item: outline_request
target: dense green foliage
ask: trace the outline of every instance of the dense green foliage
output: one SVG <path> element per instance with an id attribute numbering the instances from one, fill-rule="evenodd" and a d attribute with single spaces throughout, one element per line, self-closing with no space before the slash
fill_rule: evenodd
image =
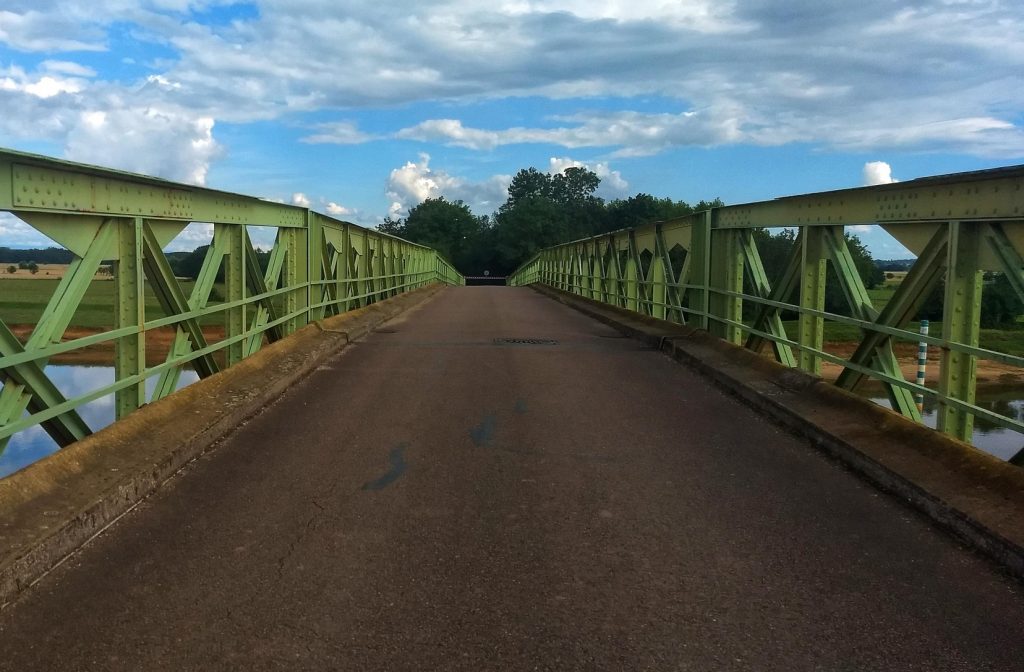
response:
<path id="1" fill-rule="evenodd" d="M 659 221 L 722 205 L 721 201 L 701 202 L 693 206 L 666 198 L 661 199 L 645 194 L 606 202 L 595 195 L 601 179 L 594 173 L 584 168 L 572 167 L 554 176 L 531 168 L 519 171 L 511 181 L 506 202 L 491 216 L 475 216 L 462 201 L 449 202 L 443 198 L 429 199 L 411 209 L 405 219 L 388 219 L 379 227 L 382 231 L 434 247 L 447 257 L 465 275 L 479 275 L 486 271 L 499 276 L 508 274 L 539 250 L 556 244 L 655 221 Z"/>
<path id="2" fill-rule="evenodd" d="M 1024 313 L 1024 304 L 1007 277 L 1002 273 L 985 273 L 983 280 L 981 311 L 981 327 L 988 328 L 1007 326 L 1016 326 L 1017 318 Z M 945 288 L 945 281 L 939 281 L 922 307 L 920 318 L 934 321 L 942 319 Z"/>
<path id="3" fill-rule="evenodd" d="M 37 264 L 70 264 L 74 258 L 73 252 L 64 248 L 52 247 L 41 249 L 19 249 L 7 247 L 0 247 L 0 263 L 10 263 L 17 264 L 33 262 Z"/>
<path id="4" fill-rule="evenodd" d="M 210 245 L 203 245 L 190 252 L 171 252 L 166 255 L 170 266 L 175 276 L 182 278 L 197 279 Z M 270 252 L 256 249 L 255 253 L 262 271 L 268 267 Z M 219 283 L 224 281 L 224 268 L 222 263 L 215 280 Z"/>

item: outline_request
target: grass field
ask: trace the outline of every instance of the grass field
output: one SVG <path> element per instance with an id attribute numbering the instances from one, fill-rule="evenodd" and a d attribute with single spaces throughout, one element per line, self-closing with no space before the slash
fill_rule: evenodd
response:
<path id="1" fill-rule="evenodd" d="M 6 324 L 36 324 L 59 283 L 59 279 L 17 279 L 0 277 L 0 317 Z M 109 280 L 94 280 L 87 291 L 70 325 L 76 327 L 111 327 L 114 320 L 113 308 L 114 304 L 115 283 Z M 151 288 L 146 286 L 146 319 L 157 319 L 165 315 Z M 205 324 L 219 324 L 223 319 L 217 315 L 211 315 L 200 321 Z M 194 282 L 180 282 L 187 295 Z"/>
<path id="2" fill-rule="evenodd" d="M 980 346 L 987 349 L 1016 356 L 1024 356 L 1024 323 L 1019 323 L 1018 328 L 980 329 Z M 824 336 L 825 342 L 859 342 L 861 338 L 861 330 L 856 326 L 826 321 Z M 900 282 L 887 282 L 887 284 L 867 291 L 874 306 L 879 311 L 885 307 L 894 294 Z M 933 337 L 942 337 L 943 323 L 932 321 L 929 326 L 929 335 Z M 786 322 L 787 334 L 796 335 L 796 321 Z M 916 331 L 918 327 L 918 323 L 911 323 L 906 329 Z"/>

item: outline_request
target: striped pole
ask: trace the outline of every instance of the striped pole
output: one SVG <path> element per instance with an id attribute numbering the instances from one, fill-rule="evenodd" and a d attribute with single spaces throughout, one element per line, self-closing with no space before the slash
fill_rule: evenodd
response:
<path id="1" fill-rule="evenodd" d="M 925 382 L 927 361 L 927 343 L 920 340 L 918 351 L 918 364 L 916 381 L 918 385 L 924 386 Z M 929 320 L 921 320 L 920 325 L 920 335 L 927 337 L 929 332 Z M 923 411 L 924 405 L 924 394 L 919 392 L 916 396 L 916 404 L 919 411 Z"/>

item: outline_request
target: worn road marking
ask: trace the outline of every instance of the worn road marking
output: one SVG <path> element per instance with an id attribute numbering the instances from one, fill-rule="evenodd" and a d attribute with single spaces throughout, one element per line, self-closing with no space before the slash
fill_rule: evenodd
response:
<path id="1" fill-rule="evenodd" d="M 487 447 L 493 438 L 496 426 L 496 418 L 494 414 L 486 414 L 481 423 L 470 430 L 469 434 L 474 444 L 478 447 Z"/>
<path id="2" fill-rule="evenodd" d="M 391 466 L 388 472 L 375 480 L 368 482 L 362 486 L 362 490 L 379 491 L 391 484 L 403 475 L 407 467 L 404 457 L 404 453 L 409 444 L 403 443 L 393 449 L 389 455 L 389 459 Z"/>

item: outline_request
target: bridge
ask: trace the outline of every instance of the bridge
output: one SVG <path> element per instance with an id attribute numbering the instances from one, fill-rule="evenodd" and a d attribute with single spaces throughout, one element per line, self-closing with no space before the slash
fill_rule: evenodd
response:
<path id="1" fill-rule="evenodd" d="M 29 335 L 0 320 L 0 441 L 44 431 L 61 449 L 0 480 L 0 669 L 878 669 L 1018 669 L 1024 618 L 1024 483 L 1018 450 L 996 457 L 969 445 L 976 419 L 1021 433 L 1021 420 L 976 403 L 978 361 L 1021 367 L 1024 359 L 982 346 L 979 323 L 985 271 L 1001 271 L 1024 296 L 1024 167 L 971 173 L 721 208 L 541 250 L 499 286 L 471 286 L 437 251 L 298 207 L 14 152 L 0 154 L 0 207 L 71 250 L 74 260 Z M 855 270 L 843 232 L 849 226 L 882 226 L 918 256 L 889 303 L 877 310 Z M 69 353 L 112 346 L 113 381 L 73 395 L 54 378 L 48 363 Z M 113 266 L 110 328 L 67 339 L 68 326 L 104 263 Z M 195 283 L 174 277 L 165 248 L 188 224 L 212 224 L 212 240 Z M 796 228 L 796 243 L 781 277 L 767 277 L 754 229 L 780 226 Z M 942 351 L 937 384 L 906 380 L 902 345 L 924 343 Z M 910 323 L 937 284 L 946 295 L 942 333 L 922 337 Z M 852 353 L 837 354 L 824 337 L 827 322 L 854 327 L 860 337 Z M 87 422 L 88 405 L 111 396 L 117 421 L 100 430 Z M 850 314 L 824 311 L 828 279 L 839 284 Z M 916 395 L 938 400 L 937 429 L 923 426 Z M 883 391 L 891 411 L 852 393 L 871 381 Z M 252 242 L 274 234 L 265 260 Z M 823 362 L 840 368 L 834 381 L 822 378 Z M 189 372 L 200 380 L 175 392 Z"/>

